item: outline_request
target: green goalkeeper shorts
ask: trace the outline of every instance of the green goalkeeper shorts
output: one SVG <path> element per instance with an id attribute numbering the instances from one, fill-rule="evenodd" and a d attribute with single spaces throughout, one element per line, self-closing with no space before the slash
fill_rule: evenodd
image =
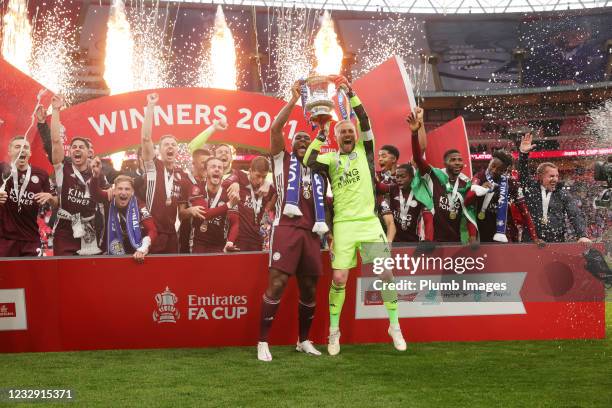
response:
<path id="1" fill-rule="evenodd" d="M 359 250 L 363 264 L 373 263 L 374 258 L 382 257 L 387 258 L 391 256 L 388 242 L 379 220 L 376 216 L 371 218 L 353 221 L 345 221 L 335 222 L 333 226 L 333 237 L 332 252 L 331 256 L 333 269 L 349 269 L 354 268 L 357 264 L 357 251 Z"/>

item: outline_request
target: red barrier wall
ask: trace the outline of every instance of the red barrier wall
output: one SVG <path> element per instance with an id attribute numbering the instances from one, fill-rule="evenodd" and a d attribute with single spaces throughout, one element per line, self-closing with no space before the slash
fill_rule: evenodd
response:
<path id="1" fill-rule="evenodd" d="M 17 352 L 110 349 L 196 347 L 254 345 L 257 341 L 261 296 L 267 283 L 268 254 L 254 253 L 218 256 L 150 256 L 143 265 L 136 265 L 131 259 L 106 257 L 0 260 L 0 352 Z M 541 290 L 548 302 L 524 302 L 525 314 L 404 318 L 400 320 L 408 342 L 594 338 L 605 338 L 605 311 L 603 301 L 576 302 L 570 297 L 588 285 L 603 296 L 603 287 L 584 270 L 580 246 L 575 244 L 558 244 L 539 249 L 532 245 L 483 245 L 477 252 L 459 245 L 435 250 L 441 256 L 487 256 L 486 267 L 481 273 L 527 272 L 521 295 L 525 301 L 530 294 Z M 356 319 L 356 281 L 358 277 L 356 272 L 351 274 L 341 324 L 343 343 L 388 342 L 386 318 Z M 297 289 L 292 279 L 272 329 L 271 344 L 292 344 L 297 338 Z M 318 306 L 311 337 L 315 343 L 325 343 L 328 323 L 327 300 L 330 272 L 328 255 L 324 252 L 325 276 L 319 281 Z M 165 317 L 175 321 L 159 323 L 162 313 L 155 299 L 167 288 L 176 296 Z M 10 296 L 20 293 L 19 288 L 25 289 L 25 310 L 20 310 L 19 299 L 11 304 Z M 28 325 L 26 330 L 7 330 L 7 326 L 19 324 L 19 318 Z M 491 313 L 491 306 L 484 304 L 483 313 Z M 199 301 L 213 304 L 197 306 Z"/>

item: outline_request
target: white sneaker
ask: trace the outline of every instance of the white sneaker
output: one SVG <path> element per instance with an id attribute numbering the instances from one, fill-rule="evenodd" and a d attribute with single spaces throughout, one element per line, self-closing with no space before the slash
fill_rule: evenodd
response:
<path id="1" fill-rule="evenodd" d="M 267 342 L 258 342 L 257 349 L 257 356 L 258 360 L 263 361 L 269 362 L 272 360 L 272 356 L 270 352 L 269 347 Z"/>
<path id="2" fill-rule="evenodd" d="M 340 345 L 339 341 L 340 337 L 340 332 L 338 328 L 333 329 L 335 330 L 330 329 L 330 333 L 328 339 L 328 353 L 333 356 L 339 354 L 340 350 Z"/>
<path id="3" fill-rule="evenodd" d="M 319 356 L 321 355 L 321 351 L 320 353 L 314 346 L 310 340 L 306 340 L 302 342 L 298 341 L 296 345 L 296 351 L 301 352 L 312 355 Z"/>
<path id="4" fill-rule="evenodd" d="M 402 334 L 401 329 L 399 326 L 395 327 L 389 326 L 388 333 L 392 339 L 393 341 L 394 347 L 399 351 L 404 351 L 408 348 Z"/>

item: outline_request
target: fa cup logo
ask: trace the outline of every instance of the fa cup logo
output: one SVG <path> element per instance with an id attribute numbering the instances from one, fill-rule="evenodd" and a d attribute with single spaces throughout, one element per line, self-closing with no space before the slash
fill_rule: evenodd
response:
<path id="1" fill-rule="evenodd" d="M 165 291 L 156 295 L 155 300 L 157 304 L 157 309 L 153 313 L 153 320 L 159 323 L 176 323 L 176 320 L 180 318 L 180 312 L 174 307 L 178 300 L 177 296 L 169 290 L 169 287 L 166 287 Z"/>

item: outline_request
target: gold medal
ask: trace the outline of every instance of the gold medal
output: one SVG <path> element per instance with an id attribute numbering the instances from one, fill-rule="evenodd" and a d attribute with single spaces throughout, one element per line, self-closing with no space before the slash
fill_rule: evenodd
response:
<path id="1" fill-rule="evenodd" d="M 207 231 L 208 227 L 208 220 L 203 220 L 200 226 L 200 231 L 203 232 L 203 233 Z"/>
<path id="2" fill-rule="evenodd" d="M 543 217 L 542 219 L 542 223 L 545 225 L 548 224 L 548 219 L 547 217 Z"/>
<path id="3" fill-rule="evenodd" d="M 311 184 L 307 183 L 304 183 L 302 187 L 303 191 L 303 195 L 304 199 L 310 199 L 311 195 Z"/>
<path id="4" fill-rule="evenodd" d="M 482 212 L 479 212 L 478 217 L 479 220 L 484 220 L 486 217 L 486 215 L 484 211 L 480 211 Z"/>
<path id="5" fill-rule="evenodd" d="M 457 217 L 457 213 L 455 211 L 451 211 L 449 214 L 449 217 L 451 220 L 455 220 Z"/>

